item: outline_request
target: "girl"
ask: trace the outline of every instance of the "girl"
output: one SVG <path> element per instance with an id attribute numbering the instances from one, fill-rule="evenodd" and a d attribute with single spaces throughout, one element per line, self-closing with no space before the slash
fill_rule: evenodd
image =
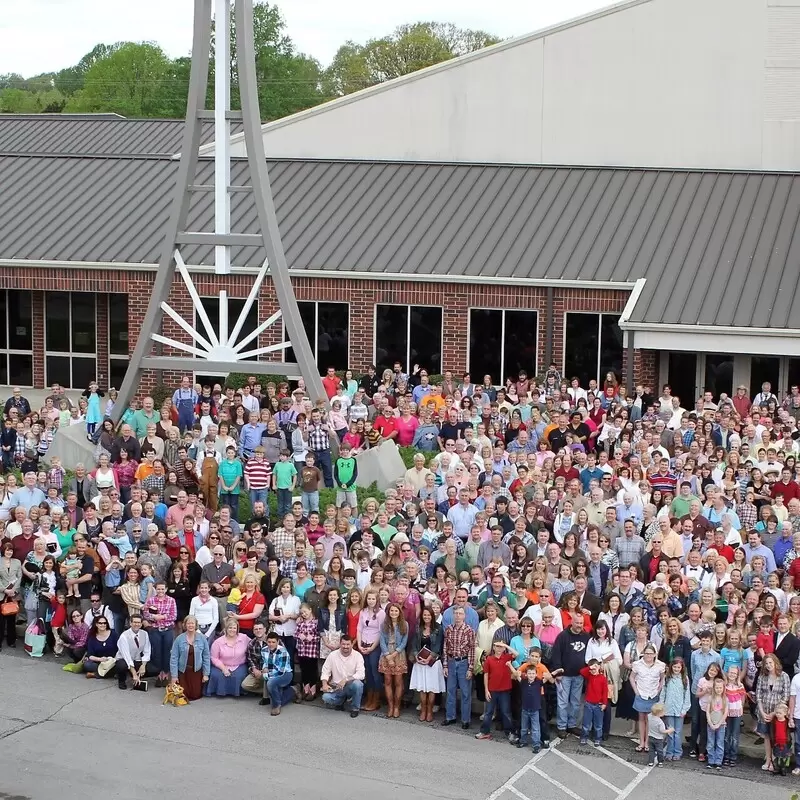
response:
<path id="1" fill-rule="evenodd" d="M 745 666 L 745 655 L 742 646 L 741 635 L 739 631 L 735 629 L 731 629 L 728 633 L 726 645 L 720 651 L 720 655 L 722 659 L 722 672 L 727 675 L 732 668 L 736 668 L 739 674 L 743 673 Z"/>
<path id="2" fill-rule="evenodd" d="M 562 597 L 565 593 L 574 591 L 575 586 L 572 580 L 572 565 L 568 562 L 564 562 L 559 565 L 557 577 L 551 581 L 550 588 L 553 595 L 553 602 L 557 605 Z"/>
<path id="3" fill-rule="evenodd" d="M 682 756 L 682 746 L 681 742 L 684 718 L 691 705 L 691 692 L 684 659 L 677 656 L 670 665 L 666 679 L 660 695 L 660 701 L 665 707 L 665 723 L 668 728 L 672 728 L 674 732 L 668 735 L 665 751 L 665 761 L 679 761 Z"/>
<path id="4" fill-rule="evenodd" d="M 642 753 L 647 752 L 648 746 L 647 717 L 660 694 L 664 679 L 665 669 L 663 662 L 658 661 L 655 647 L 649 643 L 644 647 L 641 658 L 631 665 L 630 685 L 634 693 L 633 709 L 638 713 L 639 729 L 639 744 L 636 748 L 636 752 Z"/>
<path id="5" fill-rule="evenodd" d="M 442 628 L 436 622 L 431 609 L 425 607 L 421 613 L 420 622 L 415 637 L 411 659 L 414 664 L 411 677 L 410 688 L 420 693 L 420 721 L 433 722 L 434 695 L 446 692 L 441 660 L 443 641 Z"/>
<path id="6" fill-rule="evenodd" d="M 727 729 L 728 705 L 725 688 L 725 680 L 720 676 L 714 679 L 709 697 L 706 712 L 708 735 L 708 761 L 707 768 L 721 771 L 724 753 L 725 734 Z"/>
<path id="7" fill-rule="evenodd" d="M 743 712 L 743 704 L 746 693 L 745 688 L 741 681 L 740 676 L 744 673 L 736 666 L 731 666 L 726 672 L 725 692 L 728 705 L 728 715 L 725 736 L 723 766 L 736 766 L 738 758 L 739 742 Z"/>
<path id="8" fill-rule="evenodd" d="M 599 619 L 595 627 L 594 634 L 587 645 L 585 658 L 587 665 L 593 658 L 600 662 L 601 669 L 607 679 L 608 687 L 608 702 L 603 714 L 603 740 L 607 740 L 610 734 L 611 714 L 611 708 L 617 705 L 621 683 L 621 675 L 622 658 L 617 641 L 612 635 L 607 622 Z"/>
<path id="9" fill-rule="evenodd" d="M 388 709 L 387 718 L 400 718 L 400 705 L 402 700 L 404 676 L 408 668 L 406 656 L 406 649 L 408 641 L 408 627 L 400 606 L 394 603 L 389 603 L 386 610 L 386 614 L 380 633 L 380 647 L 381 655 L 378 667 L 379 671 L 384 675 L 386 696 Z"/>
<path id="10" fill-rule="evenodd" d="M 383 677 L 379 671 L 378 667 L 380 655 L 379 643 L 380 633 L 385 617 L 385 613 L 379 604 L 379 592 L 374 588 L 369 588 L 365 591 L 363 605 L 359 617 L 356 642 L 358 650 L 362 654 L 365 664 L 365 681 L 366 701 L 362 708 L 366 711 L 376 711 L 380 706 L 380 694 L 383 687 Z"/>
<path id="11" fill-rule="evenodd" d="M 713 686 L 714 680 L 722 675 L 719 665 L 715 663 L 711 663 L 707 669 L 703 677 L 699 679 L 697 687 L 697 696 L 699 703 L 700 713 L 699 718 L 698 751 L 697 757 L 699 762 L 705 762 L 707 758 L 708 744 L 707 715 L 710 697 Z"/>
<path id="12" fill-rule="evenodd" d="M 362 592 L 357 588 L 353 587 L 347 594 L 346 609 L 345 630 L 352 640 L 356 643 L 357 639 L 358 624 L 363 603 Z"/>
<path id="13" fill-rule="evenodd" d="M 320 638 L 318 630 L 318 621 L 313 615 L 313 611 L 309 603 L 303 603 L 300 608 L 300 618 L 297 622 L 295 631 L 296 649 L 296 654 L 301 674 L 303 697 L 307 702 L 313 700 L 316 694 L 319 676 L 318 663 L 320 648 Z"/>

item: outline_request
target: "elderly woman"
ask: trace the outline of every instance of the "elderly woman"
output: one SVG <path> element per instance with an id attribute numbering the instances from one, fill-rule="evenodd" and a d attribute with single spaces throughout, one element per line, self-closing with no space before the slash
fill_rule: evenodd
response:
<path id="1" fill-rule="evenodd" d="M 215 640 L 210 651 L 210 660 L 211 666 L 208 681 L 204 693 L 208 696 L 224 697 L 229 696 L 239 696 L 241 692 L 241 684 L 247 674 L 246 657 L 249 638 L 239 631 L 239 624 L 234 618 L 228 618 L 224 624 L 224 634 Z"/>
<path id="2" fill-rule="evenodd" d="M 183 623 L 184 631 L 174 640 L 170 655 L 170 673 L 172 683 L 181 686 L 187 699 L 192 700 L 201 699 L 203 692 L 203 685 L 209 681 L 211 668 L 210 649 L 207 638 L 199 631 L 197 620 L 194 616 L 187 615 Z"/>
<path id="3" fill-rule="evenodd" d="M 2 543 L 2 556 L 0 556 L 0 586 L 2 590 L 0 597 L 1 603 L 15 603 L 18 596 L 23 573 L 21 561 L 13 557 L 14 544 L 7 540 Z M 0 648 L 4 636 L 9 647 L 16 647 L 16 612 L 2 614 L 0 618 Z"/>

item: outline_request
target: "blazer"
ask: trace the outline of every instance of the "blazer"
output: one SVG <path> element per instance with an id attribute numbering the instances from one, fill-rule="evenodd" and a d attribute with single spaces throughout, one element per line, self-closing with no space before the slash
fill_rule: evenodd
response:
<path id="1" fill-rule="evenodd" d="M 173 679 L 177 680 L 178 675 L 186 670 L 188 662 L 189 643 L 186 633 L 182 633 L 173 642 L 170 655 L 170 673 Z M 210 673 L 210 648 L 206 637 L 197 630 L 194 641 L 194 670 L 201 670 L 204 676 L 208 677 Z"/>
<path id="2" fill-rule="evenodd" d="M 800 638 L 789 632 L 776 648 L 774 652 L 781 664 L 783 671 L 787 674 L 790 679 L 795 675 L 797 662 L 800 658 Z M 774 641 L 777 641 L 778 632 L 774 633 Z"/>
<path id="3" fill-rule="evenodd" d="M 22 576 L 22 567 L 21 562 L 17 559 L 11 557 L 9 567 L 6 566 L 3 558 L 0 558 L 0 592 L 12 585 L 18 593 L 20 587 Z M 8 595 L 2 594 L 0 599 L 3 603 L 8 599 Z"/>
<path id="4" fill-rule="evenodd" d="M 441 657 L 443 645 L 443 627 L 434 623 L 432 627 L 430 649 L 437 659 Z M 412 663 L 416 661 L 417 654 L 422 647 L 422 639 L 421 626 L 418 625 L 412 644 L 410 659 Z"/>
<path id="5" fill-rule="evenodd" d="M 98 495 L 97 487 L 94 479 L 87 474 L 84 478 L 83 485 L 83 492 L 86 502 L 89 502 Z M 70 480 L 67 493 L 72 492 L 77 493 L 78 480 L 75 476 Z"/>

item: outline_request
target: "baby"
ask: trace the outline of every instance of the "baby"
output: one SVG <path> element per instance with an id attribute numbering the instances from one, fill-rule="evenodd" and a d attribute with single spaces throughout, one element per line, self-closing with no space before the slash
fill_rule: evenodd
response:
<path id="1" fill-rule="evenodd" d="M 68 579 L 76 579 L 80 578 L 83 564 L 82 559 L 78 556 L 76 548 L 72 547 L 67 551 L 67 555 L 61 563 L 65 569 L 65 577 Z M 69 598 L 80 598 L 79 584 L 75 583 L 67 587 L 66 596 Z"/>

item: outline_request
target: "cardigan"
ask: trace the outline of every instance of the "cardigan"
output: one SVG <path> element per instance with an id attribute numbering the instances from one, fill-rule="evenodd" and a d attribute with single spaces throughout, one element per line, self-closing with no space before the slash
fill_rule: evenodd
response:
<path id="1" fill-rule="evenodd" d="M 189 644 L 187 633 L 182 633 L 173 642 L 170 655 L 170 673 L 175 681 L 179 674 L 186 671 L 188 662 Z M 210 650 L 207 638 L 197 630 L 195 634 L 193 646 L 194 650 L 194 670 L 201 671 L 206 678 L 210 675 Z"/>
<path id="2" fill-rule="evenodd" d="M 17 559 L 11 557 L 9 566 L 6 567 L 4 559 L 0 558 L 0 590 L 3 590 L 12 585 L 18 593 L 22 577 L 22 569 L 21 562 Z M 7 600 L 9 596 L 3 595 L 3 601 Z"/>

